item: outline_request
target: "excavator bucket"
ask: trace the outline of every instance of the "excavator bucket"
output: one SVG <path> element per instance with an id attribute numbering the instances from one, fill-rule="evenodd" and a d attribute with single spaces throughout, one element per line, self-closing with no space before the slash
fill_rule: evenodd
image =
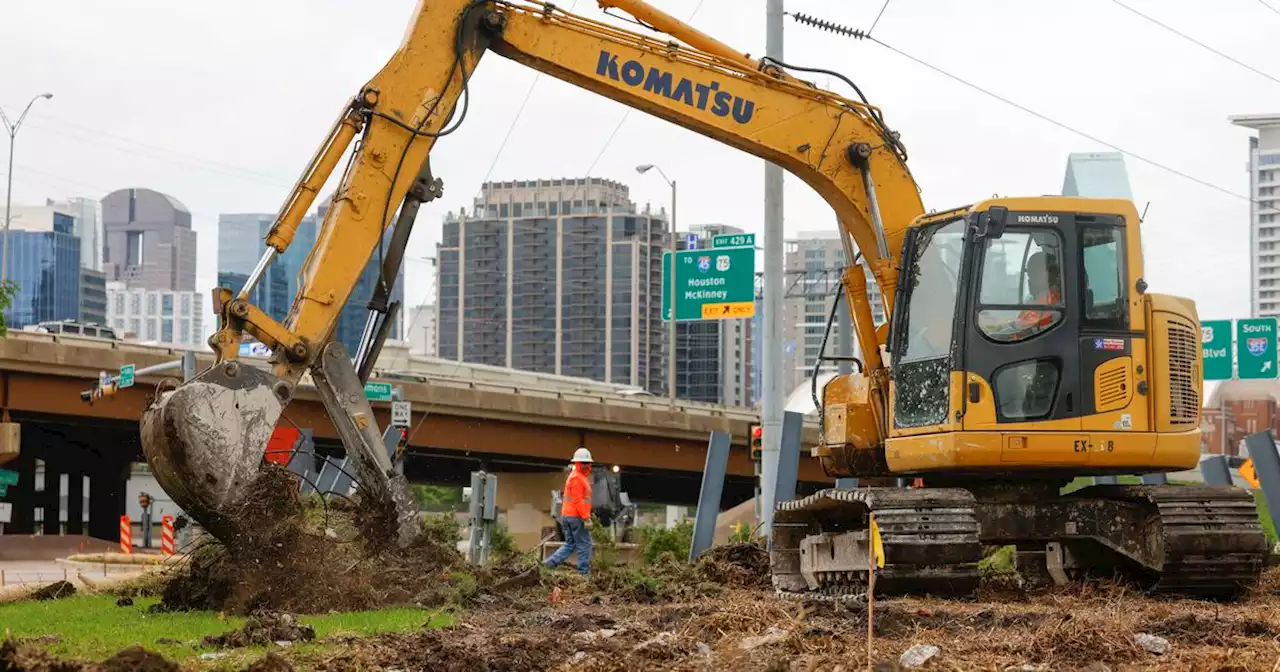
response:
<path id="1" fill-rule="evenodd" d="M 253 516 L 261 508 L 249 506 L 272 434 L 292 393 L 292 385 L 269 372 L 233 360 L 216 364 L 172 391 L 161 394 L 144 413 L 140 429 L 144 453 L 159 484 L 183 510 L 218 539 L 230 545 L 252 546 L 264 522 Z M 328 344 L 311 372 L 316 389 L 354 466 L 362 506 L 357 514 L 366 532 L 404 547 L 415 539 L 419 528 L 416 502 L 402 474 L 398 473 L 379 434 L 372 409 L 345 348 L 338 342 Z"/>
<path id="2" fill-rule="evenodd" d="M 266 448 L 290 394 L 290 385 L 264 370 L 230 361 L 213 366 L 173 391 L 162 393 L 144 413 L 141 425 L 141 438 L 145 456 L 158 483 L 184 511 L 216 537 L 229 544 L 244 538 L 260 521 L 240 519 L 236 513 L 245 509 L 251 485 L 259 474 Z"/>

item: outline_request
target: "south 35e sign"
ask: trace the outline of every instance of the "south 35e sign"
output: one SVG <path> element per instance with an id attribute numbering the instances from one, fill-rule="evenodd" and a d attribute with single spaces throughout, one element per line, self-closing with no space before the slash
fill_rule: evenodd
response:
<path id="1" fill-rule="evenodd" d="M 1233 320 L 1202 321 L 1201 326 L 1201 340 L 1204 380 L 1226 380 L 1236 377 L 1243 379 L 1277 379 L 1277 320 L 1273 317 L 1235 320 L 1233 347 Z"/>

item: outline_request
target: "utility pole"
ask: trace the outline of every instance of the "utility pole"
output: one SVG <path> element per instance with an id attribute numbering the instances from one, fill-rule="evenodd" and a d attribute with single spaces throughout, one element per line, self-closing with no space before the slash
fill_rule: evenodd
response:
<path id="1" fill-rule="evenodd" d="M 26 106 L 16 122 L 11 122 L 4 114 L 3 109 L 0 109 L 0 120 L 8 132 L 10 141 L 9 148 L 6 200 L 3 227 L 3 235 L 2 252 L 0 252 L 0 285 L 8 281 L 9 239 L 9 234 L 11 219 L 11 204 L 13 173 L 13 159 L 17 133 L 33 104 L 40 99 L 52 99 L 52 93 L 45 93 L 33 97 Z"/>
<path id="2" fill-rule="evenodd" d="M 763 319 L 764 331 L 762 373 L 762 407 L 761 496 L 760 509 L 763 528 L 771 540 L 781 440 L 783 393 L 781 386 L 781 344 L 783 283 L 783 171 L 778 165 L 766 162 L 764 186 L 764 284 Z M 783 0 L 766 0 L 766 55 L 772 59 L 783 61 Z"/>

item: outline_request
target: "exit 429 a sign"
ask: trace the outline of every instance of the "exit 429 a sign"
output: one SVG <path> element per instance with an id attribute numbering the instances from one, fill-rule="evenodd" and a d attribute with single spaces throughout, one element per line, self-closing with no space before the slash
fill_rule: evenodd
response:
<path id="1" fill-rule="evenodd" d="M 682 251 L 675 254 L 675 320 L 682 321 L 713 319 L 749 318 L 755 315 L 755 248 L 746 246 Z M 665 253 L 662 312 L 664 321 L 671 318 L 671 253 Z"/>

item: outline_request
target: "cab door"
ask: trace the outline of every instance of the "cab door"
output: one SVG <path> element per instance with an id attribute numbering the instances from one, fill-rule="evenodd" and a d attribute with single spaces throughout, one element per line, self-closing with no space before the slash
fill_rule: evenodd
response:
<path id="1" fill-rule="evenodd" d="M 1062 213 L 1009 213 L 1006 228 L 994 235 L 975 237 L 968 248 L 975 262 L 970 264 L 969 291 L 962 341 L 965 380 L 964 426 L 966 430 L 1024 431 L 1080 431 L 1083 402 L 1080 384 L 1080 327 L 1078 311 L 1078 239 L 1073 215 Z M 1062 461 L 1075 461 L 1068 454 Z"/>

